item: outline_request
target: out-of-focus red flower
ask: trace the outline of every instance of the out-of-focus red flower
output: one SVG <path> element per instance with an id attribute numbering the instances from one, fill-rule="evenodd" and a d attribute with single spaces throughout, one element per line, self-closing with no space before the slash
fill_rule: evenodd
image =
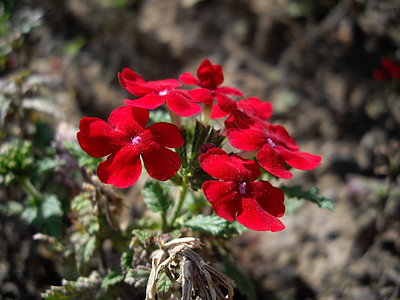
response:
<path id="1" fill-rule="evenodd" d="M 179 76 L 179 80 L 185 84 L 198 86 L 201 88 L 194 89 L 189 92 L 194 101 L 210 105 L 217 101 L 218 104 L 226 98 L 230 98 L 226 95 L 231 95 L 240 97 L 244 94 L 235 88 L 229 87 L 219 87 L 222 83 L 224 79 L 221 66 L 216 64 L 213 66 L 209 60 L 204 60 L 200 65 L 197 71 L 197 78 L 192 74 L 187 72 Z M 226 116 L 230 113 L 224 112 L 218 105 L 214 105 L 211 114 L 211 118 L 214 119 L 221 118 Z"/>
<path id="2" fill-rule="evenodd" d="M 400 79 L 400 64 L 393 60 L 393 59 L 386 57 L 385 57 L 381 59 L 381 64 L 385 69 L 389 75 L 393 78 L 398 79 Z"/>
<path id="3" fill-rule="evenodd" d="M 227 137 L 229 141 L 235 148 L 246 151 L 253 151 L 258 150 L 256 157 L 258 162 L 265 170 L 278 177 L 288 179 L 292 177 L 291 172 L 286 167 L 285 162 L 291 167 L 302 170 L 310 170 L 320 165 L 321 157 L 305 152 L 300 152 L 299 149 L 292 138 L 282 126 L 269 125 L 268 128 L 258 128 L 242 129 L 232 128 L 227 130 Z"/>
<path id="4" fill-rule="evenodd" d="M 180 116 L 187 117 L 193 116 L 201 111 L 202 107 L 194 102 L 190 96 L 188 91 L 176 89 L 176 88 L 181 86 L 180 82 L 174 79 L 151 81 L 146 82 L 142 77 L 131 70 L 127 68 L 125 68 L 122 73 L 118 74 L 120 83 L 127 91 L 136 96 L 141 98 L 134 100 L 128 99 L 124 101 L 126 105 L 148 109 L 154 109 L 166 102 L 171 111 Z"/>
<path id="5" fill-rule="evenodd" d="M 200 156 L 199 161 L 201 166 L 205 172 L 218 179 L 205 182 L 202 187 L 205 196 L 212 206 L 217 215 L 229 221 L 237 221 L 248 228 L 253 230 L 277 232 L 286 228 L 278 218 L 284 215 L 285 208 L 283 203 L 284 199 L 283 192 L 266 181 L 261 180 L 256 182 L 255 181 L 260 175 L 260 168 L 254 161 L 244 159 L 236 155 L 229 156 L 226 152 L 218 148 L 215 148 Z"/>
<path id="6" fill-rule="evenodd" d="M 380 81 L 384 81 L 388 79 L 388 75 L 385 70 L 376 68 L 376 69 L 373 70 L 373 75 L 376 80 Z"/>
<path id="7" fill-rule="evenodd" d="M 179 169 L 181 165 L 181 161 L 179 155 L 165 147 L 174 148 L 178 148 L 182 146 L 184 142 L 179 130 L 175 125 L 163 122 L 157 123 L 145 128 L 149 118 L 149 113 L 146 109 L 129 106 L 121 106 L 114 110 L 110 115 L 107 122 L 98 118 L 85 117 L 81 119 L 79 126 L 80 131 L 77 134 L 78 141 L 83 150 L 93 157 L 99 157 L 108 156 L 107 159 L 98 166 L 97 173 L 101 181 L 107 184 L 112 184 L 120 188 L 125 188 L 135 183 L 138 179 L 142 170 L 141 157 L 145 167 L 151 177 L 163 181 L 170 179 Z"/>

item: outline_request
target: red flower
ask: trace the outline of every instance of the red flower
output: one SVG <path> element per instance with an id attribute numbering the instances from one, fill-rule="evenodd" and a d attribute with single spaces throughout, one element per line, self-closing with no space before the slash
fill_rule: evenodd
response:
<path id="1" fill-rule="evenodd" d="M 79 126 L 80 131 L 77 134 L 78 141 L 83 150 L 93 157 L 102 157 L 108 155 L 107 159 L 98 166 L 97 172 L 101 181 L 108 184 L 112 184 L 120 188 L 125 188 L 135 183 L 138 179 L 142 171 L 141 156 L 145 167 L 151 177 L 163 181 L 170 179 L 180 169 L 181 161 L 179 155 L 165 147 L 178 148 L 182 146 L 184 142 L 179 130 L 175 125 L 163 122 L 154 124 L 146 128 L 145 127 L 149 119 L 149 112 L 145 109 L 128 106 L 121 106 L 114 110 L 110 115 L 108 119 L 108 123 L 101 119 L 85 117 L 81 119 Z"/>
<path id="2" fill-rule="evenodd" d="M 383 81 L 387 80 L 388 76 L 388 75 L 385 70 L 376 68 L 376 69 L 373 70 L 373 75 L 375 79 L 379 81 Z"/>
<path id="3" fill-rule="evenodd" d="M 283 203 L 284 199 L 283 192 L 266 181 L 261 180 L 256 182 L 255 181 L 260 175 L 260 170 L 258 166 L 254 161 L 244 159 L 236 155 L 229 156 L 226 152 L 218 148 L 214 148 L 201 155 L 199 159 L 200 164 L 203 169 L 212 176 L 223 181 L 213 180 L 205 182 L 202 187 L 205 196 L 212 206 L 217 215 L 229 221 L 234 221 L 235 219 L 249 229 L 263 231 L 267 230 L 275 232 L 283 230 L 285 227 L 278 218 L 284 215 L 285 208 Z"/>
<path id="4" fill-rule="evenodd" d="M 227 133 L 227 137 L 229 141 L 235 148 L 246 151 L 253 151 L 258 150 L 256 157 L 258 162 L 265 170 L 278 177 L 288 179 L 292 177 L 291 172 L 287 170 L 285 163 L 294 168 L 302 170 L 310 170 L 320 165 L 321 157 L 304 152 L 300 152 L 294 141 L 283 127 L 278 125 L 276 126 L 270 125 L 267 129 L 265 128 L 238 129 L 234 128 L 228 129 Z"/>
<path id="5" fill-rule="evenodd" d="M 264 122 L 271 117 L 272 113 L 272 106 L 270 102 L 266 101 L 262 101 L 256 97 L 252 97 L 236 102 L 236 108 L 232 107 L 233 101 L 227 102 L 226 103 L 223 108 L 224 111 L 230 111 L 231 115 L 225 120 L 225 126 L 227 129 L 232 128 L 249 128 L 254 126 L 263 127 L 267 126 L 270 123 Z M 225 107 L 229 107 L 228 109 Z"/>
<path id="6" fill-rule="evenodd" d="M 190 94 L 194 101 L 211 105 L 216 100 L 219 102 L 221 98 L 230 98 L 225 95 L 231 95 L 239 97 L 243 96 L 242 92 L 232 87 L 217 87 L 222 84 L 224 79 L 221 66 L 219 65 L 212 65 L 209 60 L 204 60 L 199 67 L 197 71 L 197 75 L 198 79 L 190 73 L 185 73 L 180 76 L 179 80 L 188 85 L 193 85 L 198 86 L 201 88 L 191 90 Z M 221 118 L 226 116 L 229 114 L 223 111 L 216 105 L 214 105 L 211 114 L 211 119 Z"/>
<path id="7" fill-rule="evenodd" d="M 181 85 L 178 80 L 171 79 L 146 82 L 142 77 L 126 67 L 122 74 L 120 72 L 118 75 L 120 83 L 124 88 L 132 94 L 141 98 L 134 100 L 128 99 L 124 101 L 126 105 L 148 109 L 153 109 L 163 104 L 166 102 L 168 106 L 172 111 L 180 116 L 189 117 L 199 113 L 203 108 L 199 105 L 194 103 L 190 96 L 188 91 L 175 89 Z"/>
<path id="8" fill-rule="evenodd" d="M 396 79 L 400 79 L 400 66 L 397 62 L 390 58 L 386 57 L 385 57 L 381 59 L 381 64 L 390 75 L 391 77 Z"/>

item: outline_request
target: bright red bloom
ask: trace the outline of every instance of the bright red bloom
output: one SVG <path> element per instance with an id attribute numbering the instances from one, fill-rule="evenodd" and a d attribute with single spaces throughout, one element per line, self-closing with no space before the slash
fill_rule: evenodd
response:
<path id="1" fill-rule="evenodd" d="M 214 104 L 215 100 L 219 102 L 221 98 L 230 98 L 225 95 L 231 95 L 239 97 L 243 96 L 242 92 L 232 87 L 219 87 L 222 83 L 224 79 L 222 69 L 220 65 L 212 65 L 209 60 L 204 60 L 199 67 L 197 71 L 198 80 L 193 74 L 187 72 L 179 76 L 179 80 L 188 85 L 192 85 L 199 86 L 200 88 L 191 90 L 190 94 L 194 101 L 206 104 Z M 221 118 L 227 116 L 229 113 L 223 111 L 215 104 L 211 113 L 211 119 Z"/>
<path id="2" fill-rule="evenodd" d="M 282 231 L 285 227 L 278 218 L 284 215 L 285 208 L 283 203 L 284 199 L 283 192 L 266 181 L 261 180 L 256 182 L 255 181 L 261 174 L 259 166 L 254 161 L 244 159 L 236 155 L 229 156 L 226 152 L 218 148 L 215 148 L 200 156 L 199 161 L 202 168 L 210 175 L 223 181 L 213 180 L 205 182 L 202 187 L 205 196 L 212 206 L 217 215 L 229 221 L 237 221 L 248 228 L 253 230 L 266 231 Z"/>
<path id="3" fill-rule="evenodd" d="M 108 155 L 107 159 L 98 166 L 97 173 L 101 181 L 108 184 L 112 184 L 120 188 L 125 188 L 135 183 L 138 179 L 142 171 L 141 156 L 145 167 L 151 177 L 163 181 L 170 179 L 179 169 L 181 165 L 181 161 L 179 155 L 165 147 L 174 148 L 178 148 L 182 146 L 184 142 L 179 130 L 175 125 L 163 122 L 157 123 L 145 128 L 146 125 L 149 120 L 149 112 L 145 109 L 128 106 L 121 106 L 114 110 L 110 115 L 108 119 L 108 123 L 102 119 L 86 117 L 82 118 L 79 125 L 80 130 L 77 134 L 78 141 L 83 150 L 93 157 L 102 157 Z"/>
<path id="4" fill-rule="evenodd" d="M 258 162 L 265 170 L 278 177 L 288 179 L 292 177 L 291 172 L 287 170 L 285 163 L 294 168 L 302 170 L 310 170 L 320 165 L 321 157 L 304 152 L 300 152 L 299 149 L 292 138 L 283 127 L 278 125 L 276 126 L 271 125 L 266 128 L 239 129 L 233 128 L 227 130 L 227 137 L 229 141 L 235 148 L 246 151 L 253 151 L 258 150 L 256 157 Z"/>
<path id="5" fill-rule="evenodd" d="M 255 126 L 261 127 L 265 127 L 269 122 L 264 122 L 271 117 L 272 113 L 272 106 L 270 102 L 266 101 L 262 101 L 256 97 L 252 97 L 236 102 L 236 108 L 232 107 L 232 102 L 226 102 L 225 107 L 223 107 L 223 110 L 232 112 L 231 114 L 225 121 L 225 126 L 227 129 L 232 128 L 240 128 L 244 129 L 249 128 Z M 230 106 L 227 110 L 227 106 Z"/>
<path id="6" fill-rule="evenodd" d="M 118 75 L 120 83 L 126 90 L 132 94 L 141 98 L 134 100 L 128 99 L 124 101 L 126 105 L 148 109 L 154 109 L 165 102 L 172 111 L 180 116 L 187 117 L 193 116 L 201 111 L 202 107 L 194 102 L 190 96 L 188 91 L 175 89 L 182 85 L 179 81 L 172 79 L 153 81 L 146 82 L 142 77 L 126 67 L 122 74 L 120 72 Z"/>

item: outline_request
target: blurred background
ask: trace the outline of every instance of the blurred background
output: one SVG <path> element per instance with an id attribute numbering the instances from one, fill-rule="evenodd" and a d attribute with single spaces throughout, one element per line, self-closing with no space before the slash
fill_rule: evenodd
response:
<path id="1" fill-rule="evenodd" d="M 130 95 L 118 84 L 117 73 L 127 66 L 147 80 L 174 78 L 185 72 L 195 73 L 202 60 L 207 59 L 222 66 L 225 78 L 224 85 L 238 87 L 247 97 L 254 96 L 271 102 L 274 108 L 272 122 L 285 126 L 303 151 L 322 156 L 322 165 L 315 170 L 295 172 L 291 184 L 300 184 L 307 188 L 318 187 L 321 194 L 331 199 L 337 208 L 334 213 L 312 204 L 294 201 L 287 207 L 288 213 L 282 220 L 287 229 L 278 233 L 247 232 L 230 242 L 241 268 L 252 280 L 248 295 L 237 295 L 245 299 L 398 299 L 400 295 L 400 189 L 398 177 L 400 165 L 400 1 L 389 0 L 77 0 L 2 0 L 0 7 L 0 81 L 1 98 L 0 117 L 4 110 L 4 95 L 9 92 L 9 82 L 28 71 L 30 80 L 22 93 L 31 100 L 23 103 L 41 112 L 66 139 L 74 139 L 81 116 L 106 117 Z M 51 284 L 59 284 L 61 276 L 57 262 L 44 255 L 32 239 L 35 230 L 19 219 L 0 215 L 0 299 L 34 299 Z"/>

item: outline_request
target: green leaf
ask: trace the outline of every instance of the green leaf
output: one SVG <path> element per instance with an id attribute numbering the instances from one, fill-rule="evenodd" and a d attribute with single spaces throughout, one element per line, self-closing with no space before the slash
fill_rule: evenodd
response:
<path id="1" fill-rule="evenodd" d="M 170 278 L 165 272 L 161 273 L 159 277 L 158 278 L 156 285 L 157 293 L 160 295 L 167 295 L 168 293 L 171 289 L 174 283 Z"/>
<path id="2" fill-rule="evenodd" d="M 89 263 L 92 257 L 96 247 L 96 236 L 92 236 L 86 233 L 83 234 L 79 233 L 75 233 L 77 234 L 73 236 L 73 241 L 75 249 L 75 258 L 77 265 L 77 269 L 80 270 Z"/>
<path id="3" fill-rule="evenodd" d="M 66 164 L 67 163 L 63 160 L 55 159 L 47 157 L 46 158 L 39 160 L 37 163 L 38 172 L 42 173 L 45 172 L 55 169 L 55 168 Z"/>
<path id="4" fill-rule="evenodd" d="M 42 298 L 51 300 L 64 299 L 97 299 L 100 295 L 101 291 L 100 287 L 102 281 L 98 273 L 95 271 L 88 277 L 80 277 L 75 281 L 69 281 L 63 280 L 62 286 L 52 286 L 45 292 L 41 294 Z"/>
<path id="5" fill-rule="evenodd" d="M 244 273 L 238 268 L 238 262 L 233 259 L 226 258 L 225 261 L 225 274 L 231 278 L 234 282 L 234 286 L 239 290 L 241 294 L 245 295 L 248 300 L 255 300 L 256 298 L 256 293 L 254 285 L 251 279 Z"/>
<path id="6" fill-rule="evenodd" d="M 115 270 L 113 271 L 109 271 L 109 272 L 103 280 L 101 286 L 101 287 L 103 291 L 107 291 L 110 287 L 124 280 L 124 276 L 121 271 L 122 270 Z"/>
<path id="7" fill-rule="evenodd" d="M 6 215 L 11 216 L 17 215 L 21 214 L 24 210 L 24 206 L 22 203 L 15 201 L 10 200 L 6 202 L 8 203 L 1 203 L 0 206 L 0 212 Z"/>
<path id="8" fill-rule="evenodd" d="M 318 204 L 319 207 L 327 209 L 331 211 L 335 211 L 335 207 L 331 200 L 329 198 L 322 196 L 318 194 L 319 192 L 318 188 L 314 187 L 308 191 L 302 190 L 302 186 L 291 186 L 293 187 L 285 186 L 281 186 L 280 188 L 284 193 L 286 196 L 290 198 L 305 199 L 315 203 Z"/>
<path id="9" fill-rule="evenodd" d="M 128 284 L 134 286 L 135 288 L 144 287 L 146 286 L 149 277 L 151 272 L 150 268 L 143 266 L 140 265 L 128 271 L 124 281 Z"/>
<path id="10" fill-rule="evenodd" d="M 202 215 L 198 215 L 191 219 L 187 220 L 183 222 L 183 227 L 187 227 L 195 231 L 203 231 L 215 236 L 229 236 L 242 233 L 248 229 L 236 222 L 231 222 L 227 221 L 216 215 L 206 216 Z"/>
<path id="11" fill-rule="evenodd" d="M 173 203 L 172 198 L 167 187 L 158 181 L 150 181 L 145 184 L 142 192 L 144 197 L 145 202 L 148 206 L 153 212 L 160 212 L 166 214 L 172 203 Z"/>
<path id="12" fill-rule="evenodd" d="M 121 257 L 121 266 L 123 270 L 126 270 L 132 268 L 132 263 L 134 251 L 132 250 L 128 250 L 127 252 L 123 252 L 122 256 Z"/>
<path id="13" fill-rule="evenodd" d="M 45 194 L 43 198 L 43 201 L 41 207 L 41 212 L 44 218 L 47 218 L 55 216 L 62 216 L 62 213 L 61 204 L 56 195 L 49 194 Z"/>

